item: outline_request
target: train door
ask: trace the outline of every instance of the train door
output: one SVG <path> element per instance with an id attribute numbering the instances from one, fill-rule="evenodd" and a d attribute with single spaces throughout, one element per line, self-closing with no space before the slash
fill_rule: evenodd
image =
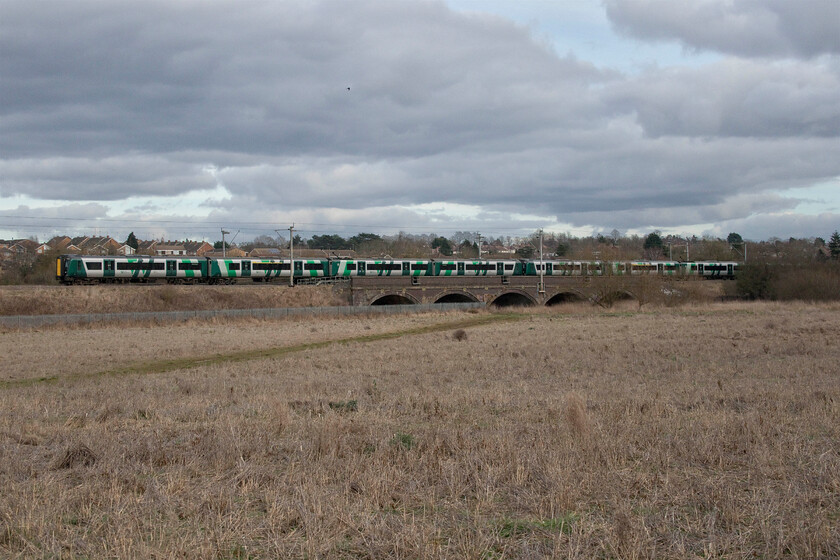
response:
<path id="1" fill-rule="evenodd" d="M 303 262 L 299 260 L 295 260 L 293 265 L 293 276 L 299 276 L 297 277 L 303 276 Z"/>
<path id="2" fill-rule="evenodd" d="M 464 267 L 464 262 L 460 260 L 457 264 L 457 275 L 462 276 L 465 274 Z"/>
<path id="3" fill-rule="evenodd" d="M 166 277 L 173 277 L 177 276 L 177 260 L 166 260 Z"/>
<path id="4" fill-rule="evenodd" d="M 115 259 L 105 259 L 103 262 L 103 277 L 109 277 L 113 278 L 115 275 Z"/>
<path id="5" fill-rule="evenodd" d="M 730 276 L 730 277 L 734 275 L 733 266 L 733 264 L 728 264 L 727 267 L 727 275 Z"/>
<path id="6" fill-rule="evenodd" d="M 251 262 L 250 260 L 243 260 L 242 263 L 241 276 L 244 277 L 250 277 L 251 275 L 251 271 L 252 267 Z"/>

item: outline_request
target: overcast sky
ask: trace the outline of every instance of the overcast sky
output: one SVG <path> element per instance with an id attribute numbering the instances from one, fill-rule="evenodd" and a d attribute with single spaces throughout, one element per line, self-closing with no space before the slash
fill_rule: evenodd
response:
<path id="1" fill-rule="evenodd" d="M 459 229 L 490 235 L 521 235 L 539 228 L 582 235 L 615 229 L 643 235 L 655 229 L 668 233 L 725 236 L 734 230 L 749 239 L 827 236 L 840 227 L 840 0 L 480 0 L 193 1 L 0 1 L 0 237 L 102 234 L 218 240 L 222 226 L 247 238 L 295 225 L 299 233 L 451 233 Z"/>

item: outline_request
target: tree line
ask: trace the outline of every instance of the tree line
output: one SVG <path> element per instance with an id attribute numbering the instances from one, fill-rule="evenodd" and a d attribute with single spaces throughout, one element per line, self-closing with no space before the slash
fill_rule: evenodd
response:
<path id="1" fill-rule="evenodd" d="M 645 236 L 624 235 L 617 230 L 585 237 L 578 237 L 562 233 L 544 233 L 542 237 L 543 257 L 582 260 L 713 260 L 766 260 L 799 263 L 815 260 L 840 258 L 840 235 L 836 230 L 827 241 L 820 237 L 783 239 L 774 237 L 760 242 L 747 242 L 739 233 L 731 232 L 726 238 L 664 235 L 659 231 L 654 231 Z M 381 236 L 374 233 L 361 233 L 345 238 L 337 234 L 313 235 L 306 239 L 297 234 L 294 239 L 294 247 L 332 251 L 351 250 L 362 256 L 404 258 L 409 257 L 426 258 L 435 255 L 469 258 L 478 257 L 481 242 L 481 257 L 508 258 L 533 258 L 540 255 L 540 234 L 538 230 L 527 236 L 485 237 L 476 232 L 459 231 L 448 237 L 433 234 L 413 234 L 402 232 L 398 234 Z M 288 247 L 288 241 L 282 237 L 258 236 L 253 242 L 240 244 L 243 249 L 258 247 Z"/>

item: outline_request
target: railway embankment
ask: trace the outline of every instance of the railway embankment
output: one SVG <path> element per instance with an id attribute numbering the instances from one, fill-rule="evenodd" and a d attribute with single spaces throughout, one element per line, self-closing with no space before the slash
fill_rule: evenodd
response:
<path id="1" fill-rule="evenodd" d="M 63 286 L 0 286 L 0 317 L 54 315 L 95 315 L 113 313 L 130 313 L 213 312 L 220 311 L 318 307 L 337 307 L 349 305 L 350 300 L 347 288 L 339 285 L 299 286 L 292 288 L 277 284 L 244 283 L 231 286 L 188 285 L 184 286 L 162 284 Z"/>

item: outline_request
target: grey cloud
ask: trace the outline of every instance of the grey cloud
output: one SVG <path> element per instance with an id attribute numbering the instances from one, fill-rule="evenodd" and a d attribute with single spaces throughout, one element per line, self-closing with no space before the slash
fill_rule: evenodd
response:
<path id="1" fill-rule="evenodd" d="M 109 209 L 104 205 L 96 203 L 72 203 L 51 207 L 33 207 L 26 205 L 20 205 L 16 208 L 11 210 L 0 211 L 0 217 L 10 218 L 14 218 L 21 221 L 31 219 L 48 219 L 65 218 L 69 216 L 82 220 L 94 219 L 106 217 Z"/>
<path id="2" fill-rule="evenodd" d="M 587 212 L 629 212 L 638 214 L 640 208 L 665 209 L 690 205 L 726 208 L 723 203 L 739 193 L 757 194 L 786 186 L 802 186 L 838 172 L 838 164 L 832 153 L 833 140 L 817 138 L 806 141 L 792 139 L 745 141 L 741 139 L 695 140 L 689 138 L 645 139 L 626 131 L 623 135 L 614 130 L 602 133 L 601 150 L 575 149 L 548 141 L 544 149 L 510 153 L 444 154 L 422 158 L 368 162 L 363 160 L 302 158 L 282 164 L 219 170 L 220 181 L 234 194 L 234 204 L 267 204 L 290 210 L 307 206 L 358 209 L 372 206 L 431 203 L 441 201 L 464 204 L 478 204 L 493 210 L 530 212 L 556 215 L 558 220 L 586 224 L 569 216 Z M 694 217 L 693 213 L 679 212 L 685 219 Z"/>
<path id="3" fill-rule="evenodd" d="M 585 225 L 598 216 L 610 225 L 609 212 L 620 213 L 623 230 L 659 215 L 663 221 L 730 219 L 760 207 L 726 203 L 840 175 L 838 152 L 840 69 L 834 58 L 787 63 L 727 60 L 694 69 L 655 69 L 640 77 L 624 76 L 551 51 L 526 29 L 498 18 L 456 14 L 440 3 L 375 1 L 273 2 L 7 2 L 0 5 L 0 198 L 26 193 L 43 200 L 118 200 L 133 196 L 165 196 L 225 186 L 231 199 L 209 199 L 201 206 L 214 209 L 210 221 L 267 214 L 271 219 L 318 215 L 333 221 L 368 214 L 374 222 L 382 208 L 446 202 L 475 206 L 493 216 L 527 213 Z M 766 211 L 784 207 L 770 197 Z M 611 1 L 611 14 L 628 6 Z M 166 211 L 136 207 L 137 214 Z"/>
<path id="4" fill-rule="evenodd" d="M 693 49 L 717 51 L 740 56 L 757 57 L 790 56 L 808 58 L 828 54 L 840 54 L 840 4 L 835 0 L 685 0 L 677 2 L 670 0 L 603 0 L 609 20 L 620 32 L 645 40 L 676 40 Z"/>
<path id="5" fill-rule="evenodd" d="M 646 228 L 646 229 L 678 227 L 685 224 L 721 223 L 758 213 L 777 213 L 794 209 L 799 204 L 797 200 L 785 198 L 778 195 L 761 195 L 739 195 L 723 198 L 718 204 L 704 205 L 690 205 L 680 206 L 676 204 L 661 208 L 647 208 L 639 210 L 627 210 L 608 212 L 586 212 L 567 216 L 569 222 L 577 225 L 596 224 L 610 224 L 620 229 Z"/>
<path id="6" fill-rule="evenodd" d="M 326 2 L 311 3 L 291 2 L 230 4 L 194 2 L 117 4 L 81 2 L 73 3 L 4 4 L 0 48 L 11 55 L 0 58 L 0 95 L 4 100 L 1 149 L 8 156 L 52 151 L 123 150 L 177 151 L 186 149 L 240 151 L 265 154 L 342 153 L 388 155 L 432 153 L 521 132 L 549 121 L 559 124 L 571 114 L 550 111 L 558 102 L 573 105 L 589 82 L 603 78 L 591 65 L 560 58 L 530 39 L 527 30 L 496 20 L 455 16 L 438 4 L 361 2 Z"/>
<path id="7" fill-rule="evenodd" d="M 768 64 L 729 59 L 702 67 L 653 71 L 609 87 L 608 100 L 625 112 L 634 111 L 649 136 L 673 135 L 707 137 L 735 136 L 748 137 L 762 137 L 813 136 L 840 137 L 840 105 L 837 101 L 840 90 L 840 71 L 827 65 L 816 65 L 786 63 Z"/>
<path id="8" fill-rule="evenodd" d="M 116 200 L 136 195 L 173 195 L 194 190 L 212 189 L 216 187 L 216 180 L 201 166 L 183 163 L 159 156 L 145 156 L 125 155 L 99 159 L 58 157 L 0 160 L 0 195 L 5 197 L 24 193 L 36 199 L 75 200 Z"/>
<path id="9" fill-rule="evenodd" d="M 784 239 L 789 237 L 800 238 L 823 237 L 826 241 L 833 232 L 840 228 L 840 214 L 834 213 L 822 213 L 815 216 L 792 212 L 780 213 L 759 214 L 718 224 L 707 233 L 715 236 L 725 238 L 728 232 L 750 232 L 749 239 L 757 241 L 776 237 Z"/>

